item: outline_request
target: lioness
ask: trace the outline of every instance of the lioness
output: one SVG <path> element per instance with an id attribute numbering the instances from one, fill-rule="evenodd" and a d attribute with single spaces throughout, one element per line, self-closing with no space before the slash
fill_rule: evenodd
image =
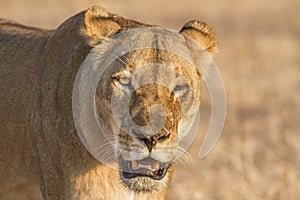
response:
<path id="1" fill-rule="evenodd" d="M 166 114 L 166 121 L 163 129 L 154 134 L 140 133 L 128 134 L 123 130 L 116 128 L 111 119 L 112 108 L 109 104 L 113 89 L 116 93 L 116 98 L 122 99 L 125 91 L 130 89 L 132 83 L 131 74 L 135 67 L 148 63 L 158 63 L 172 66 L 176 72 L 181 73 L 186 79 L 189 84 L 193 79 L 199 84 L 203 76 L 203 72 L 191 73 L 191 68 L 187 62 L 167 52 L 150 49 L 142 49 L 127 53 L 119 57 L 111 64 L 113 70 L 105 72 L 97 88 L 95 100 L 98 116 L 102 116 L 102 121 L 106 122 L 106 130 L 114 129 L 112 146 L 108 149 L 116 155 L 117 169 L 111 167 L 98 161 L 86 148 L 77 133 L 72 114 L 72 95 L 74 82 L 78 71 L 83 62 L 93 65 L 93 57 L 102 57 L 107 54 L 96 47 L 112 37 L 127 30 L 152 26 L 123 18 L 110 13 L 100 7 L 93 7 L 70 18 L 55 30 L 46 30 L 24 26 L 11 21 L 0 19 L 0 146 L 0 199 L 10 200 L 21 199 L 42 199 L 53 200 L 57 199 L 104 200 L 128 199 L 145 200 L 164 199 L 170 182 L 174 167 L 173 151 L 177 151 L 180 129 L 185 129 L 195 116 L 191 115 L 187 123 L 183 124 L 182 120 L 184 113 L 179 107 L 177 99 L 182 97 L 182 104 L 188 107 L 193 107 L 191 99 L 195 99 L 200 102 L 200 84 L 179 85 L 176 78 L 170 74 L 162 75 L 163 79 L 167 79 L 175 87 L 171 90 L 159 85 L 148 84 L 139 88 L 134 92 L 130 101 L 129 111 L 133 121 L 141 126 L 149 124 L 149 106 L 156 104 L 163 104 Z M 180 32 L 182 36 L 190 37 L 201 45 L 211 57 L 217 50 L 216 37 L 213 30 L 203 22 L 191 21 L 184 25 Z M 146 77 L 154 77 L 161 74 L 159 68 L 148 68 Z M 189 95 L 190 88 L 196 89 L 197 94 Z M 108 154 L 101 150 L 99 154 Z M 139 152 L 138 156 L 132 152 Z"/>

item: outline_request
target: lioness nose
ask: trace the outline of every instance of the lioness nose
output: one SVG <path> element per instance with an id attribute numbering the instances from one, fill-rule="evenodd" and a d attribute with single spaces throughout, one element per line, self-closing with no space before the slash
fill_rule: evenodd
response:
<path id="1" fill-rule="evenodd" d="M 151 152 L 153 148 L 157 143 L 159 139 L 159 136 L 157 135 L 150 136 L 150 135 L 145 136 L 145 135 L 138 133 L 134 131 L 133 132 L 138 139 L 144 142 L 147 147 L 149 151 L 150 152 Z"/>
<path id="2" fill-rule="evenodd" d="M 153 136 L 154 137 L 144 137 L 139 139 L 142 140 L 146 145 L 149 151 L 150 152 L 151 152 L 153 148 L 156 144 L 158 140 L 157 141 L 157 137 Z"/>

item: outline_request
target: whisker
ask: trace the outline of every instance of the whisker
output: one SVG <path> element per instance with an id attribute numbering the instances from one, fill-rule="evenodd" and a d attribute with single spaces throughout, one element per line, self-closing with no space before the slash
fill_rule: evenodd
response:
<path id="1" fill-rule="evenodd" d="M 116 158 L 117 154 L 114 145 L 115 147 L 115 142 L 108 141 L 108 142 L 103 144 L 103 145 L 100 146 L 95 149 L 96 153 L 96 155 L 99 155 L 102 159 L 107 160 L 111 160 L 115 158 Z"/>
<path id="2" fill-rule="evenodd" d="M 97 151 L 105 148 L 109 148 L 114 146 L 114 143 L 110 142 L 108 142 L 100 146 L 95 149 Z"/>
<path id="3" fill-rule="evenodd" d="M 191 156 L 184 148 L 180 147 L 178 147 L 177 152 L 177 154 L 180 154 L 180 157 L 176 160 L 175 161 L 176 164 L 180 164 L 186 167 L 191 165 L 192 161 L 192 157 Z"/>
<path id="4" fill-rule="evenodd" d="M 98 155 L 103 159 L 101 160 L 107 161 L 111 161 L 115 159 L 116 159 L 118 154 L 116 153 L 114 148 L 112 148 L 103 150 L 97 152 L 96 155 Z"/>

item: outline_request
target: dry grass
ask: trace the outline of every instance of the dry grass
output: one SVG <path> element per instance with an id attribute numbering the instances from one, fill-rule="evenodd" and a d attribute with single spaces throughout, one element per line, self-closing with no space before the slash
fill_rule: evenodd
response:
<path id="1" fill-rule="evenodd" d="M 213 152 L 205 160 L 198 160 L 197 156 L 203 135 L 199 134 L 190 150 L 194 160 L 190 166 L 177 168 L 168 197 L 173 200 L 190 199 L 226 199 L 230 200 L 243 199 L 247 200 L 264 199 L 300 199 L 300 136 L 299 132 L 300 110 L 300 37 L 300 9 L 300 4 L 298 0 L 261 1 L 257 0 L 240 1 L 234 0 L 222 1 L 212 0 L 203 2 L 188 0 L 162 1 L 156 0 L 148 1 L 128 0 L 94 1 L 72 0 L 63 1 L 55 0 L 45 2 L 41 0 L 14 1 L 0 0 L 0 16 L 15 19 L 27 24 L 45 27 L 54 27 L 71 15 L 93 4 L 103 5 L 114 12 L 137 20 L 160 25 L 171 28 L 178 29 L 188 20 L 194 18 L 204 19 L 215 28 L 219 38 L 220 53 L 216 56 L 215 60 L 223 75 L 228 99 L 227 121 L 221 138 Z M 206 97 L 203 104 L 203 122 L 200 128 L 200 133 L 205 133 L 208 117 L 208 102 Z"/>

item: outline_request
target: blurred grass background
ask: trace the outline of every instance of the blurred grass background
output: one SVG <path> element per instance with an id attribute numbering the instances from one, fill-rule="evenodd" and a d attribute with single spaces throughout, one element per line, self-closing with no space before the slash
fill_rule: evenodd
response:
<path id="1" fill-rule="evenodd" d="M 147 1 L 133 0 L 48 0 L 0 0 L 0 17 L 9 18 L 28 25 L 54 29 L 66 19 L 92 5 L 100 5 L 112 12 L 135 20 L 178 30 L 190 19 L 197 19 L 204 20 L 215 29 L 219 40 L 219 47 L 220 51 L 215 57 L 215 61 L 222 73 L 226 89 L 228 102 L 226 123 L 221 137 L 216 147 L 210 155 L 202 161 L 197 158 L 203 135 L 207 129 L 209 117 L 209 100 L 207 92 L 204 96 L 201 115 L 202 119 L 199 133 L 189 151 L 193 160 L 188 166 L 177 166 L 168 195 L 168 200 L 197 200 L 201 199 L 240 200 L 272 199 L 285 200 L 300 199 L 300 133 L 299 129 L 300 115 L 300 1 L 296 0 L 251 0 L 229 0 L 225 1 L 213 0 L 206 1 L 194 0 L 151 0 Z"/>

